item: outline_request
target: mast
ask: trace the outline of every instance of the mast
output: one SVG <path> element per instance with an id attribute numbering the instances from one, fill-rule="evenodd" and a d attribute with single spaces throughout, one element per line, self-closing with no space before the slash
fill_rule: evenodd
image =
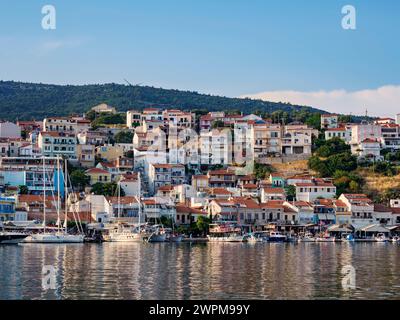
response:
<path id="1" fill-rule="evenodd" d="M 60 160 L 58 155 L 57 158 L 57 224 L 58 232 L 60 232 L 60 226 L 61 222 L 60 217 L 61 204 L 60 193 Z"/>
<path id="2" fill-rule="evenodd" d="M 121 208 L 119 207 L 121 207 L 120 202 L 120 179 L 118 182 L 117 188 L 118 186 L 118 222 L 120 218 L 120 212 Z"/>
<path id="3" fill-rule="evenodd" d="M 139 230 L 140 232 L 141 216 L 141 181 L 140 172 L 138 172 L 138 195 L 139 211 Z"/>
<path id="4" fill-rule="evenodd" d="M 46 230 L 46 184 L 45 163 L 45 156 L 43 156 L 43 208 L 43 231 L 45 234 Z"/>
<path id="5" fill-rule="evenodd" d="M 65 200 L 64 198 L 65 204 L 65 217 L 64 221 L 65 233 L 67 234 L 68 229 L 67 231 L 68 212 L 68 188 L 67 171 L 67 159 L 65 159 L 65 163 L 64 178 L 64 189 Z"/>

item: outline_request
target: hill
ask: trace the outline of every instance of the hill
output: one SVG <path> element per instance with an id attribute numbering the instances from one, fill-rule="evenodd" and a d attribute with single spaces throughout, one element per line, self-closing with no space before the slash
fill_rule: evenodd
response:
<path id="1" fill-rule="evenodd" d="M 269 113 L 279 110 L 287 112 L 300 111 L 320 113 L 324 111 L 309 107 L 280 103 L 269 102 L 258 100 L 222 97 L 187 91 L 171 90 L 146 86 L 130 86 L 118 84 L 100 84 L 75 86 L 71 85 L 57 85 L 26 83 L 10 81 L 0 81 L 0 119 L 15 121 L 16 119 L 23 120 L 41 119 L 48 116 L 64 116 L 74 113 L 83 113 L 87 111 L 93 106 L 104 102 L 117 108 L 118 111 L 126 111 L 132 109 L 141 109 L 151 106 L 157 106 L 187 110 L 217 111 L 222 110 L 238 110 L 245 113 L 249 113 L 259 111 Z"/>

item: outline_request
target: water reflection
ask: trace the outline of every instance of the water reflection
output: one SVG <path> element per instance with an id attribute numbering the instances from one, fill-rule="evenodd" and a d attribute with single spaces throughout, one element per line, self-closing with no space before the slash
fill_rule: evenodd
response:
<path id="1" fill-rule="evenodd" d="M 44 245 L 0 246 L 0 299 L 245 299 L 389 299 L 400 299 L 400 278 L 399 274 L 400 250 L 399 245 L 362 243 L 353 244 L 313 243 L 291 244 L 248 244 L 216 243 L 192 245 L 188 244 L 138 244 L 108 243 L 100 245 L 96 244 L 76 245 Z M 353 265 L 356 270 L 356 291 L 344 291 L 341 286 L 341 269 L 346 265 Z M 42 268 L 47 265 L 54 266 L 57 270 L 55 290 L 42 290 Z"/>

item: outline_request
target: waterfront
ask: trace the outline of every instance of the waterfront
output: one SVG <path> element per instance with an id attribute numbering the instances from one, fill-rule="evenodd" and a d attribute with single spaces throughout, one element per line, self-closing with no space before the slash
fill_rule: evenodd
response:
<path id="1" fill-rule="evenodd" d="M 0 246 L 0 299 L 304 299 L 400 299 L 400 247 L 395 244 L 364 243 L 350 244 L 314 243 L 292 244 L 235 244 L 231 243 L 215 244 L 132 244 L 109 243 L 100 245 L 95 244 L 75 245 L 38 245 Z M 41 272 L 44 265 L 52 265 L 58 268 L 56 290 L 43 291 L 41 283 Z M 344 291 L 341 286 L 341 270 L 344 265 L 352 265 L 357 269 L 356 280 L 357 289 L 353 291 Z"/>

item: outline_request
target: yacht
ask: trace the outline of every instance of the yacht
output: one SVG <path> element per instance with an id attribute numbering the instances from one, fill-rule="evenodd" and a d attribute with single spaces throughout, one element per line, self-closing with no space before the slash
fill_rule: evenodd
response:
<path id="1" fill-rule="evenodd" d="M 122 223 L 118 223 L 118 227 L 110 230 L 108 234 L 103 236 L 104 241 L 109 242 L 142 242 L 148 239 L 149 234 L 144 230 L 142 230 L 141 219 L 141 186 L 140 171 L 138 174 L 138 186 L 139 186 L 137 199 L 139 206 L 139 222 L 137 227 L 131 227 L 126 225 Z M 118 182 L 118 220 L 121 216 L 120 196 L 120 182 Z"/>
<path id="2" fill-rule="evenodd" d="M 247 239 L 248 242 L 251 243 L 264 242 L 268 240 L 268 238 L 266 232 L 256 232 L 258 231 L 250 233 Z"/>
<path id="3" fill-rule="evenodd" d="M 396 243 L 400 243 L 400 237 L 398 236 L 394 236 L 391 240 L 391 242 Z"/>
<path id="4" fill-rule="evenodd" d="M 65 207 L 65 211 L 64 228 L 60 227 L 60 211 L 61 207 L 60 196 L 60 183 L 62 167 L 60 164 L 60 158 L 56 157 L 57 163 L 57 181 L 58 185 L 57 190 L 57 213 L 58 217 L 57 222 L 57 232 L 51 232 L 47 231 L 46 224 L 46 177 L 54 173 L 46 173 L 45 164 L 46 157 L 43 157 L 43 232 L 41 233 L 33 234 L 23 239 L 22 243 L 52 243 L 56 244 L 65 243 L 83 243 L 85 238 L 80 220 L 75 219 L 79 234 L 69 234 L 67 229 L 68 213 L 68 184 L 67 161 L 66 159 L 64 163 L 65 167 L 64 177 Z"/>
<path id="5" fill-rule="evenodd" d="M 27 237 L 22 241 L 25 243 L 83 243 L 84 241 L 85 236 L 83 235 L 74 235 L 60 232 L 57 232 L 53 233 L 40 233 L 31 235 Z"/>

